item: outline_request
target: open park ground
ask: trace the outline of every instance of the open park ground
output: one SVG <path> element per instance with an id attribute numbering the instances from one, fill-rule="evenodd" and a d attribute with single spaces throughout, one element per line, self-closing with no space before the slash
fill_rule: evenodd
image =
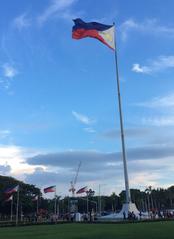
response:
<path id="1" fill-rule="evenodd" d="M 117 224 L 68 224 L 46 225 L 30 226 L 20 227 L 16 227 L 0 228 L 0 239 L 116 239 L 114 238 L 123 239 L 174 239 L 174 221 L 168 221 L 166 222 L 157 222 L 139 223 Z"/>

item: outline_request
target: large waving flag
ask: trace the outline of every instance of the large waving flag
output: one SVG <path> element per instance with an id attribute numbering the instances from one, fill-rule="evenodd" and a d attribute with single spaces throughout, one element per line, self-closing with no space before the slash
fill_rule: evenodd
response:
<path id="1" fill-rule="evenodd" d="M 44 188 L 44 193 L 56 192 L 56 186 L 49 186 L 51 187 Z"/>
<path id="2" fill-rule="evenodd" d="M 87 186 L 85 187 L 84 187 L 80 189 L 75 193 L 78 194 L 79 194 L 87 192 L 88 188 L 87 190 Z"/>
<path id="3" fill-rule="evenodd" d="M 11 194 L 17 192 L 19 189 L 19 185 L 15 186 L 14 188 L 14 186 L 6 189 L 4 192 L 6 194 Z"/>
<path id="4" fill-rule="evenodd" d="M 75 39 L 81 39 L 86 37 L 90 37 L 98 39 L 100 41 L 106 45 L 110 48 L 114 50 L 115 50 L 115 37 L 114 39 L 115 33 L 114 35 L 115 29 L 114 31 L 115 27 L 114 25 L 106 25 L 99 23 L 95 22 L 91 22 L 87 23 L 85 22 L 79 18 L 74 20 L 73 20 L 75 24 L 73 27 L 72 32 L 72 38 Z"/>

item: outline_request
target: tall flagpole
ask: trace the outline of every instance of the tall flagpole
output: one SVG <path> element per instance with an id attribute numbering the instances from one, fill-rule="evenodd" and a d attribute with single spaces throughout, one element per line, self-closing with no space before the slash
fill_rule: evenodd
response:
<path id="1" fill-rule="evenodd" d="M 37 202 L 36 207 L 36 212 L 38 217 L 38 215 L 39 203 L 39 194 L 37 197 L 37 201 L 36 204 Z"/>
<path id="2" fill-rule="evenodd" d="M 99 189 L 98 202 L 98 211 L 100 217 L 101 215 L 101 196 L 100 187 L 100 183 L 99 185 Z"/>
<path id="3" fill-rule="evenodd" d="M 22 205 L 22 203 L 20 208 L 21 210 L 21 221 L 22 223 L 23 216 Z"/>
<path id="4" fill-rule="evenodd" d="M 13 196 L 12 194 L 11 207 L 11 222 L 13 219 Z"/>
<path id="5" fill-rule="evenodd" d="M 61 197 L 57 197 L 57 201 L 56 210 L 57 216 L 59 219 L 59 210 L 60 212 L 59 203 L 59 198 Z"/>
<path id="6" fill-rule="evenodd" d="M 120 86 L 119 74 L 118 67 L 117 51 L 116 48 L 116 31 L 115 34 L 115 55 L 116 73 L 117 88 L 118 98 L 118 102 L 119 110 L 120 122 L 121 134 L 122 150 L 122 154 L 124 170 L 125 187 L 126 191 L 126 202 L 127 204 L 131 202 L 131 198 L 129 186 L 128 172 L 127 168 L 127 164 L 125 148 L 124 130 L 123 123 L 122 110 L 121 103 Z M 115 22 L 114 25 L 115 27 Z"/>
<path id="7" fill-rule="evenodd" d="M 89 213 L 89 207 L 88 196 L 88 192 L 86 192 L 87 199 L 86 200 L 87 205 L 85 206 L 87 206 L 86 211 L 87 209 L 87 221 L 88 219 L 89 214 L 88 216 Z"/>
<path id="8" fill-rule="evenodd" d="M 18 214 L 19 200 L 19 188 L 18 186 L 17 194 L 17 198 L 16 211 L 16 226 L 18 223 Z"/>
<path id="9" fill-rule="evenodd" d="M 56 210 L 57 212 L 56 207 L 56 203 L 57 199 L 56 194 L 56 188 L 55 191 L 55 199 L 54 212 L 56 216 Z"/>

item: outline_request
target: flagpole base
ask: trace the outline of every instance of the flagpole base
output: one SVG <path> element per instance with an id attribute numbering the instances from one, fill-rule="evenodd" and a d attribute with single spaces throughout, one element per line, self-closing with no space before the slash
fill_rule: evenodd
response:
<path id="1" fill-rule="evenodd" d="M 120 217 L 121 215 L 123 219 L 126 218 L 128 218 L 130 213 L 133 213 L 136 217 L 139 216 L 140 213 L 135 204 L 135 203 L 130 202 L 128 203 L 124 203 L 121 210 L 118 214 Z"/>
<path id="2" fill-rule="evenodd" d="M 136 217 L 134 218 L 139 218 L 140 216 L 140 212 L 137 208 L 135 204 L 135 203 L 130 202 L 128 203 L 124 203 L 120 212 L 118 213 L 114 213 L 104 216 L 102 216 L 98 219 L 101 220 L 116 220 L 125 219 L 129 219 L 130 214 L 131 215 Z"/>

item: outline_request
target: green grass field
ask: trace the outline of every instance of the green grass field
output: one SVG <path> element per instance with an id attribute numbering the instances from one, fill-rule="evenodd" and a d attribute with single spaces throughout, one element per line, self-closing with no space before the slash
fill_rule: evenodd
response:
<path id="1" fill-rule="evenodd" d="M 0 228 L 0 239 L 163 239 L 174 239 L 174 222 L 169 222 L 162 222 L 144 223 L 122 224 L 67 224 L 35 226 L 17 227 Z"/>

